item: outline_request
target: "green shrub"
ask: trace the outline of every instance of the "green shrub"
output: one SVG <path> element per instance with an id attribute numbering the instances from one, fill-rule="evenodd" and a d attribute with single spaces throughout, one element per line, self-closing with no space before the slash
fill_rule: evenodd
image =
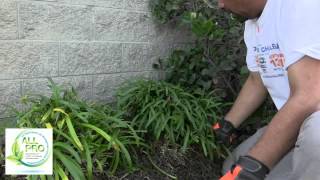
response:
<path id="1" fill-rule="evenodd" d="M 128 149 L 133 145 L 137 145 L 141 144 L 140 139 L 129 123 L 123 120 L 120 114 L 116 112 L 110 107 L 106 105 L 101 105 L 89 104 L 79 99 L 74 89 L 63 89 L 51 81 L 50 86 L 52 93 L 51 97 L 41 96 L 31 97 L 24 97 L 23 102 L 28 108 L 24 111 L 17 111 L 18 123 L 18 127 L 25 128 L 53 128 L 54 135 L 53 146 L 54 176 L 47 176 L 48 179 L 56 178 L 67 179 L 71 177 L 78 180 L 85 179 L 93 179 L 94 171 L 103 172 L 105 167 L 109 172 L 114 173 L 119 166 L 132 168 L 132 160 Z M 36 178 L 31 176 L 28 178 Z"/>
<path id="2" fill-rule="evenodd" d="M 189 90 L 201 90 L 210 91 L 214 89 L 216 84 L 214 80 L 218 77 L 220 71 L 219 65 L 214 64 L 214 62 L 204 56 L 204 48 L 192 48 L 188 51 L 184 50 L 176 50 L 170 55 L 166 61 L 161 62 L 161 66 L 165 71 L 165 80 L 170 83 L 179 85 Z"/>
<path id="3" fill-rule="evenodd" d="M 158 140 L 163 137 L 171 142 L 169 143 L 179 144 L 184 152 L 191 145 L 200 145 L 205 155 L 209 155 L 211 158 L 222 155 L 219 147 L 217 147 L 211 127 L 212 123 L 218 119 L 220 110 L 223 106 L 218 99 L 209 94 L 205 94 L 200 92 L 189 93 L 180 87 L 162 81 L 158 82 L 149 80 L 139 80 L 130 83 L 120 88 L 117 98 L 118 102 L 118 107 L 127 112 L 128 112 L 128 118 L 133 120 L 133 125 L 139 130 L 145 130 L 149 133 L 144 137 L 150 141 Z"/>
<path id="4" fill-rule="evenodd" d="M 229 101 L 234 100 L 241 87 L 244 78 L 249 74 L 245 64 L 245 58 L 246 52 L 243 37 L 243 24 L 236 20 L 232 14 L 223 11 L 214 6 L 209 7 L 206 0 L 201 1 L 183 0 L 150 0 L 152 14 L 154 18 L 162 23 L 173 23 L 185 25 L 194 34 L 195 40 L 194 47 L 188 50 L 180 50 L 174 51 L 168 59 L 162 59 L 156 67 L 166 71 L 169 78 L 167 81 L 175 84 L 179 84 L 185 87 L 198 88 L 210 91 L 215 90 L 218 95 Z"/>
<path id="5" fill-rule="evenodd" d="M 223 37 L 224 35 L 224 31 L 219 25 L 219 24 L 212 19 L 205 16 L 200 12 L 199 13 L 193 12 L 185 12 L 182 18 L 182 22 L 190 27 L 192 33 L 200 40 L 204 39 L 205 40 L 216 40 Z"/>
<path id="6" fill-rule="evenodd" d="M 161 23 L 165 23 L 172 19 L 173 18 L 179 16 L 185 11 L 183 5 L 184 7 L 184 4 L 185 0 L 151 0 L 150 3 L 151 11 L 153 16 L 158 18 L 156 19 Z"/>

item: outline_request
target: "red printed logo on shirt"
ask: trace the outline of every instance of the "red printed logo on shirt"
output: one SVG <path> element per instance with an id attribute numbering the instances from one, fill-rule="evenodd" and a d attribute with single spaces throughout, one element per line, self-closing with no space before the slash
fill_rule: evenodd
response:
<path id="1" fill-rule="evenodd" d="M 274 53 L 276 54 L 271 54 L 269 57 L 270 62 L 274 67 L 278 68 L 280 68 L 278 67 L 283 68 L 285 63 L 285 59 L 283 53 Z"/>

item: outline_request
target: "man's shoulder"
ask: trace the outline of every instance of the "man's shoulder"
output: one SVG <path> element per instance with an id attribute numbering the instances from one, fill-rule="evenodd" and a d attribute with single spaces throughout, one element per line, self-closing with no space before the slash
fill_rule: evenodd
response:
<path id="1" fill-rule="evenodd" d="M 257 20 L 255 19 L 250 19 L 249 21 L 248 19 L 245 23 L 244 36 L 245 40 L 248 39 L 250 39 L 253 34 L 251 34 L 255 32 L 254 31 L 257 25 L 256 22 L 257 24 Z"/>
<path id="2" fill-rule="evenodd" d="M 245 21 L 245 26 L 250 26 L 256 24 L 257 20 L 257 18 L 253 19 L 249 19 Z"/>

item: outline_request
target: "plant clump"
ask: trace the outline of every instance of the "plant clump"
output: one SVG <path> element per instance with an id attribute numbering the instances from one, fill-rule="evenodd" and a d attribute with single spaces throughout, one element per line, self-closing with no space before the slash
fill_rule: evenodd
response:
<path id="1" fill-rule="evenodd" d="M 205 155 L 213 158 L 221 155 L 221 149 L 215 142 L 215 138 L 210 125 L 219 118 L 219 112 L 223 106 L 219 100 L 210 94 L 206 94 L 202 92 L 189 93 L 179 86 L 174 85 L 163 81 L 158 82 L 149 80 L 139 80 L 130 83 L 120 89 L 117 96 L 118 106 L 121 110 L 127 112 L 128 119 L 132 119 L 134 128 L 143 131 L 147 131 L 144 137 L 151 142 L 164 138 L 173 144 L 179 144 L 183 152 L 191 145 L 200 145 L 204 154 Z"/>
<path id="2" fill-rule="evenodd" d="M 52 93 L 51 97 L 43 96 L 28 96 L 23 98 L 23 103 L 28 106 L 24 111 L 18 110 L 16 111 L 18 127 L 25 128 L 52 128 L 54 133 L 53 146 L 53 176 L 39 176 L 43 179 L 67 179 L 71 177 L 78 180 L 93 179 L 94 174 L 107 171 L 111 174 L 115 173 L 118 167 L 125 167 L 129 170 L 132 170 L 133 166 L 132 158 L 129 152 L 132 147 L 140 145 L 142 142 L 129 122 L 122 119 L 122 113 L 117 112 L 107 105 L 90 104 L 80 99 L 74 89 L 63 89 L 55 84 L 52 80 L 50 86 Z M 37 177 L 29 176 L 31 179 Z"/>

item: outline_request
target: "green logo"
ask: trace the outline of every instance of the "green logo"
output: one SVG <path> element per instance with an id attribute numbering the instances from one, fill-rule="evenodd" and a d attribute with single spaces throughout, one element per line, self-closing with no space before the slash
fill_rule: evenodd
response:
<path id="1" fill-rule="evenodd" d="M 7 159 L 13 161 L 18 165 L 24 165 L 30 167 L 36 167 L 40 166 L 45 163 L 48 159 L 50 154 L 49 151 L 49 145 L 47 140 L 44 135 L 41 134 L 41 133 L 30 130 L 26 130 L 22 132 L 16 137 L 16 138 L 11 148 L 11 155 L 8 156 Z"/>

